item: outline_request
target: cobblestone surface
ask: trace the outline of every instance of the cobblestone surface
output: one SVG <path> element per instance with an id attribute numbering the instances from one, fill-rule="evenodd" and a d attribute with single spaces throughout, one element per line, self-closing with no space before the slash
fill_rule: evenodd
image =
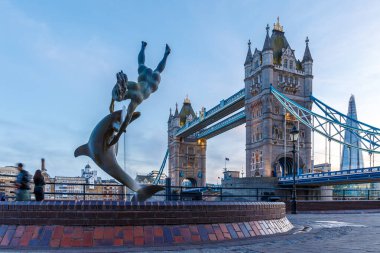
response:
<path id="1" fill-rule="evenodd" d="M 359 213 L 357 214 L 307 214 L 289 215 L 288 218 L 296 228 L 291 234 L 256 239 L 243 240 L 239 242 L 224 243 L 217 245 L 200 246 L 192 249 L 182 247 L 181 251 L 188 252 L 254 252 L 267 253 L 279 252 L 283 253 L 292 252 L 316 252 L 320 253 L 325 252 L 380 252 L 380 213 Z M 170 250 L 180 250 L 180 248 L 174 249 Z"/>

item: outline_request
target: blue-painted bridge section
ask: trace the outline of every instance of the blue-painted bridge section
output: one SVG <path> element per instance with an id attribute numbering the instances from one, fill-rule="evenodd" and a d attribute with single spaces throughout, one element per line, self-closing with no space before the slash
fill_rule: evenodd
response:
<path id="1" fill-rule="evenodd" d="M 335 185 L 342 184 L 363 183 L 380 182 L 380 167 L 370 167 L 368 168 L 364 168 L 348 170 L 336 171 L 327 172 L 319 173 L 315 173 L 303 174 L 295 177 L 295 181 L 297 185 L 310 186 Z M 285 186 L 293 184 L 293 175 L 283 177 L 279 177 L 279 185 Z"/>
<path id="2" fill-rule="evenodd" d="M 221 100 L 220 103 L 204 113 L 203 117 L 199 117 L 188 123 L 178 130 L 176 134 L 177 137 L 186 137 L 195 133 L 214 123 L 236 111 L 244 107 L 245 99 L 245 89 L 241 89 L 241 90 L 226 99 Z M 233 117 L 233 115 L 227 124 L 219 124 L 219 127 L 227 128 L 229 127 L 236 126 L 236 123 L 241 124 L 245 122 L 239 117 Z M 211 131 L 208 131 L 208 134 L 197 138 L 210 138 L 210 134 L 216 135 L 216 132 L 221 133 L 220 128 L 214 128 L 215 132 L 211 133 Z M 234 119 L 239 122 L 233 122 L 232 123 L 232 119 Z M 238 115 L 242 116 L 241 114 Z M 230 130 L 226 129 L 224 130 Z"/>

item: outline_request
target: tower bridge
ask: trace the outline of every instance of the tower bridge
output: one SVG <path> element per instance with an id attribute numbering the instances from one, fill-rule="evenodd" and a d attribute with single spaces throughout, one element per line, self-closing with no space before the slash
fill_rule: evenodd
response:
<path id="1" fill-rule="evenodd" d="M 312 95 L 313 78 L 313 60 L 309 47 L 309 39 L 307 38 L 302 60 L 296 58 L 295 53 L 286 39 L 283 28 L 277 19 L 270 36 L 268 25 L 262 50 L 255 48 L 252 54 L 251 42 L 248 43 L 248 51 L 244 65 L 245 75 L 244 82 L 245 86 L 233 95 L 220 101 L 217 105 L 208 110 L 204 108 L 197 115 L 193 110 L 190 100 L 186 98 L 180 111 L 177 105 L 174 114 L 170 113 L 168 123 L 168 149 L 169 173 L 173 185 L 180 185 L 187 180 L 194 186 L 205 186 L 206 180 L 206 154 L 207 140 L 242 124 L 246 124 L 246 177 L 268 177 L 279 176 L 279 185 L 289 184 L 293 169 L 293 163 L 298 168 L 297 179 L 300 184 L 320 185 L 345 183 L 350 183 L 354 181 L 367 182 L 380 181 L 380 170 L 373 168 L 369 171 L 362 168 L 356 171 L 344 172 L 329 172 L 330 174 L 312 174 L 314 162 L 312 136 L 316 132 L 327 138 L 329 142 L 334 141 L 347 148 L 367 151 L 372 155 L 380 152 L 380 129 L 358 121 L 356 117 L 341 113 L 319 100 Z M 290 131 L 295 124 L 300 134 L 296 144 L 297 158 L 293 161 Z M 343 135 L 348 132 L 355 137 L 355 142 L 349 141 Z M 313 103 L 322 111 L 323 116 L 312 111 Z"/>

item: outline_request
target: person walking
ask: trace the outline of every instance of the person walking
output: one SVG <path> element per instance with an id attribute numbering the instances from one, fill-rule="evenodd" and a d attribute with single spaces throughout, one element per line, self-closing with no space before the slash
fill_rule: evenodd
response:
<path id="1" fill-rule="evenodd" d="M 41 170 L 37 169 L 35 173 L 33 179 L 35 187 L 34 188 L 34 192 L 36 201 L 40 201 L 44 200 L 44 187 L 45 183 L 44 178 L 42 175 Z"/>
<path id="2" fill-rule="evenodd" d="M 28 201 L 30 200 L 30 196 L 29 189 L 30 191 L 29 180 L 29 173 L 25 170 L 23 169 L 23 165 L 22 163 L 18 163 L 17 166 L 19 173 L 17 176 L 15 184 L 17 188 L 16 197 L 16 201 Z"/>

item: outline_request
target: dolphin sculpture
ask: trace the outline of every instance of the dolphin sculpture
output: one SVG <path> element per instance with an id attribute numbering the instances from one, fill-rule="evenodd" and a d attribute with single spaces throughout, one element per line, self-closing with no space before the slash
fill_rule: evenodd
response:
<path id="1" fill-rule="evenodd" d="M 109 146 L 109 142 L 114 136 L 117 131 L 119 131 L 122 117 L 122 111 L 120 110 L 112 113 L 103 118 L 96 126 L 91 133 L 88 143 L 77 148 L 74 153 L 74 157 L 83 156 L 88 156 L 104 171 L 127 187 L 136 192 L 132 200 L 137 201 L 144 201 L 159 191 L 163 190 L 163 187 L 155 185 L 142 186 L 126 173 L 119 165 L 116 158 L 117 152 L 117 144 Z M 130 122 L 132 122 L 140 116 L 140 112 L 134 112 Z"/>

